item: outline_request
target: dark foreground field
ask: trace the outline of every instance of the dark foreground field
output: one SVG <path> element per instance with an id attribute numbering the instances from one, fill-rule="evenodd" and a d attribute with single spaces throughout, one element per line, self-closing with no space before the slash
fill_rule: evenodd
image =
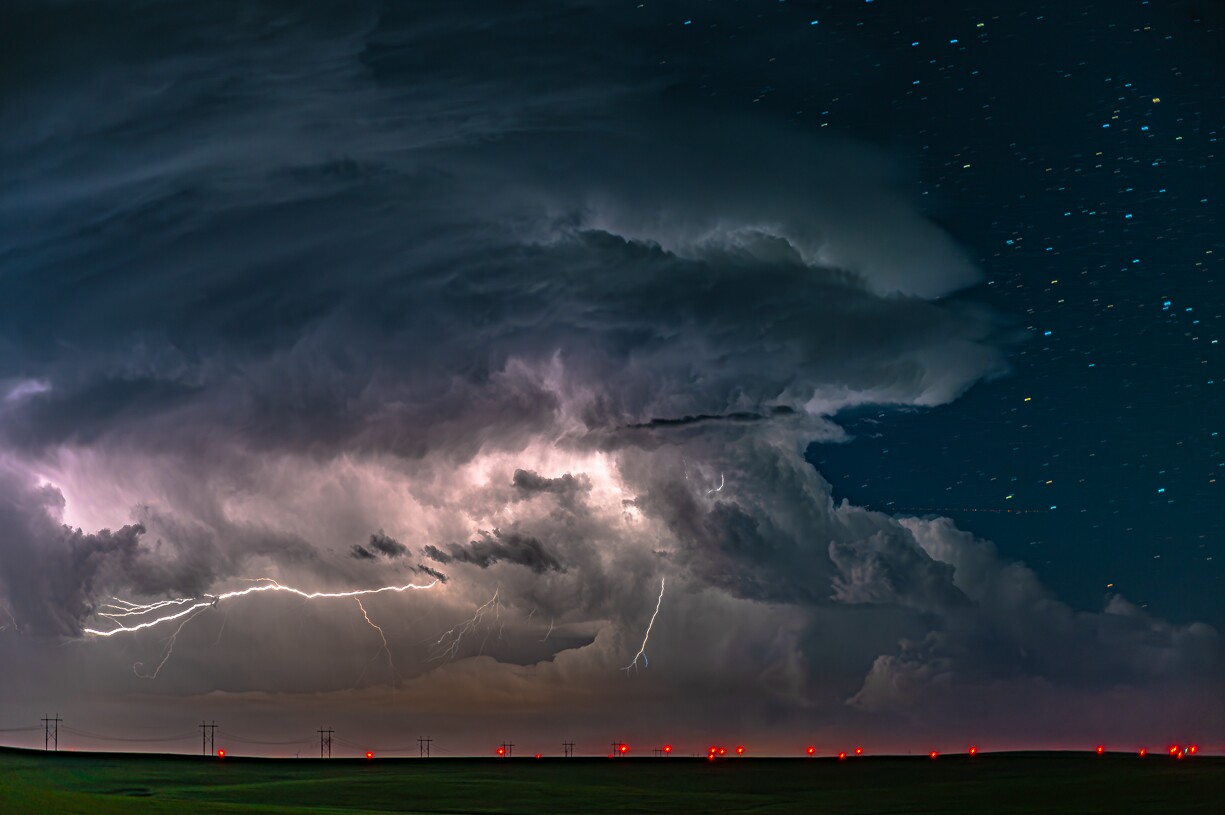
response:
<path id="1" fill-rule="evenodd" d="M 415 760 L 275 760 L 103 754 L 59 754 L 0 749 L 0 811 L 3 815 L 79 813 L 86 815 L 168 813 L 720 813 L 925 813 L 991 815 L 1002 813 L 1225 813 L 1225 759 L 1202 756 L 1179 763 L 1163 756 L 1067 754 L 1004 754 L 926 758 L 863 758 L 852 760 L 737 759 L 712 763 L 691 759 Z"/>

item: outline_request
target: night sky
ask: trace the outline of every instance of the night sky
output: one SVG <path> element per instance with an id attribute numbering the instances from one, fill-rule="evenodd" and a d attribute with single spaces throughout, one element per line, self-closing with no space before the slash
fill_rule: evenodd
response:
<path id="1" fill-rule="evenodd" d="M 1118 749 L 1225 740 L 1225 539 L 1220 525 L 1225 458 L 1225 241 L 1220 140 L 1225 129 L 1225 6 L 1218 2 L 911 3 L 895 0 L 654 3 L 146 2 L 14 0 L 0 10 L 0 709 L 0 744 L 40 745 L 42 715 L 63 715 L 62 746 L 191 751 L 200 718 L 216 719 L 231 752 L 310 755 L 318 726 L 335 727 L 349 749 L 416 750 L 417 736 L 432 736 L 436 754 L 487 753 L 508 737 L 524 752 L 602 752 L 613 739 L 640 747 L 745 742 L 760 754 L 869 745 L 875 752 L 1109 745 Z"/>

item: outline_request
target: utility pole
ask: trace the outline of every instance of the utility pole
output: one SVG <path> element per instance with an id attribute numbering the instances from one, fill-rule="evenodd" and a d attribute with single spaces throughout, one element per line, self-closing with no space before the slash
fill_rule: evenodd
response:
<path id="1" fill-rule="evenodd" d="M 503 742 L 501 746 L 504 752 L 504 757 L 509 758 L 513 756 L 513 743 Z"/>
<path id="2" fill-rule="evenodd" d="M 320 736 L 320 759 L 325 758 L 325 750 L 326 752 L 326 758 L 331 758 L 332 748 L 332 738 L 334 730 L 330 728 L 326 729 L 320 728 L 318 732 Z"/>
<path id="3" fill-rule="evenodd" d="M 55 717 L 44 717 L 41 721 L 43 722 L 45 731 L 45 750 L 52 749 L 58 752 L 58 724 L 64 721 L 58 715 Z"/>
<path id="4" fill-rule="evenodd" d="M 214 720 L 211 724 L 205 723 L 202 719 L 202 723 L 199 726 L 202 731 L 202 755 L 208 755 L 212 753 L 215 747 L 215 731 L 218 726 Z"/>
<path id="5" fill-rule="evenodd" d="M 573 756 L 574 742 L 570 741 L 563 742 L 564 756 L 568 758 Z"/>
<path id="6" fill-rule="evenodd" d="M 432 738 L 418 738 L 419 748 L 419 757 L 430 757 L 430 745 L 432 741 Z"/>
<path id="7" fill-rule="evenodd" d="M 612 742 L 610 746 L 610 753 L 614 759 L 619 756 L 619 742 Z"/>

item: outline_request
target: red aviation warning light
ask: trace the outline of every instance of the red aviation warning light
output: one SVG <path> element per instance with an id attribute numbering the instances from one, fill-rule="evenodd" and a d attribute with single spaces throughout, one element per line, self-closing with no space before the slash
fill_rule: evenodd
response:
<path id="1" fill-rule="evenodd" d="M 217 757 L 220 759 L 224 759 L 226 754 L 224 749 L 219 749 L 217 752 Z"/>
<path id="2" fill-rule="evenodd" d="M 540 759 L 542 756 L 542 755 L 538 753 L 534 755 L 536 759 Z"/>
<path id="3" fill-rule="evenodd" d="M 1147 752 L 1145 748 L 1140 748 L 1138 752 L 1138 756 L 1142 758 L 1146 756 Z"/>
<path id="4" fill-rule="evenodd" d="M 745 752 L 745 748 L 742 746 L 737 746 L 735 749 L 736 754 L 739 755 L 743 755 Z"/>
<path id="5" fill-rule="evenodd" d="M 864 752 L 862 747 L 856 747 L 853 753 L 857 756 L 861 756 Z"/>
<path id="6" fill-rule="evenodd" d="M 624 743 L 618 744 L 618 749 L 619 753 L 623 755 L 627 753 L 629 749 L 628 745 Z"/>
<path id="7" fill-rule="evenodd" d="M 718 751 L 719 756 L 725 756 L 727 753 L 727 749 L 724 747 L 720 747 Z"/>
<path id="8" fill-rule="evenodd" d="M 672 751 L 672 745 L 668 744 L 665 744 L 663 748 L 663 752 L 666 754 L 670 754 Z"/>
<path id="9" fill-rule="evenodd" d="M 977 753 L 977 747 L 975 746 L 971 746 L 968 751 L 969 756 L 975 756 Z"/>
<path id="10" fill-rule="evenodd" d="M 372 760 L 374 757 L 374 753 L 371 751 L 366 751 L 365 756 L 367 760 Z"/>
<path id="11" fill-rule="evenodd" d="M 504 757 L 506 754 L 506 749 L 503 747 L 497 747 L 496 754 L 500 757 Z"/>
<path id="12" fill-rule="evenodd" d="M 1198 745 L 1192 744 L 1187 748 L 1187 752 L 1192 755 L 1195 755 L 1198 751 Z"/>
<path id="13" fill-rule="evenodd" d="M 841 760 L 845 760 L 847 755 L 845 752 L 839 752 L 838 755 L 838 759 Z"/>
<path id="14" fill-rule="evenodd" d="M 935 760 L 938 756 L 938 752 L 936 751 L 931 751 L 929 754 L 929 758 L 933 760 Z"/>
<path id="15" fill-rule="evenodd" d="M 816 753 L 816 747 L 811 745 L 806 748 L 806 755 L 812 756 Z"/>
<path id="16" fill-rule="evenodd" d="M 1095 749 L 1096 755 L 1100 755 L 1104 754 L 1104 745 L 1099 745 Z"/>

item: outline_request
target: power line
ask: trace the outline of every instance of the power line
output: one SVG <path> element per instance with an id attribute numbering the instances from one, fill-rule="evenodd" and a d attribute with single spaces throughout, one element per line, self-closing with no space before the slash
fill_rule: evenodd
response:
<path id="1" fill-rule="evenodd" d="M 324 758 L 326 748 L 326 758 L 331 758 L 332 750 L 332 741 L 334 730 L 330 728 L 326 729 L 320 728 L 318 731 L 320 738 L 320 759 Z"/>
<path id="2" fill-rule="evenodd" d="M 55 717 L 45 717 L 41 720 L 43 724 L 45 733 L 45 750 L 49 749 L 49 743 L 54 745 L 54 750 L 58 752 L 58 730 L 59 724 L 63 721 L 58 715 Z"/>
<path id="3" fill-rule="evenodd" d="M 198 726 L 201 730 L 202 740 L 202 755 L 206 756 L 211 754 L 215 747 L 215 731 L 218 726 L 214 721 L 210 724 L 203 722 Z"/>

